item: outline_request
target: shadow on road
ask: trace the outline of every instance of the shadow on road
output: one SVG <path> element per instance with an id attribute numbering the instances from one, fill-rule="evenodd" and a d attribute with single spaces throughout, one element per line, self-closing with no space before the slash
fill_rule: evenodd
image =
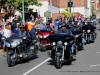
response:
<path id="1" fill-rule="evenodd" d="M 18 61 L 17 64 L 21 64 L 29 62 L 29 61 L 34 60 L 40 57 L 37 56 L 39 55 L 35 55 L 29 59 L 23 60 Z"/>
<path id="2" fill-rule="evenodd" d="M 62 66 L 68 66 L 73 65 L 72 62 L 77 60 L 74 58 L 73 59 L 68 61 L 68 62 L 63 63 Z M 47 65 L 51 65 L 52 66 L 57 67 L 55 66 L 56 62 L 55 60 L 49 60 Z"/>

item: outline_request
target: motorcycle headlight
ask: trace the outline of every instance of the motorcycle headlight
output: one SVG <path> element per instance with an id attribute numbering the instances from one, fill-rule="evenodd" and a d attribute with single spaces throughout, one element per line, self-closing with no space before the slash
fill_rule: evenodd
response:
<path id="1" fill-rule="evenodd" d="M 79 35 L 75 35 L 76 39 L 78 36 Z"/>
<path id="2" fill-rule="evenodd" d="M 63 44 L 62 41 L 58 41 L 57 44 L 58 47 L 62 47 Z"/>
<path id="3" fill-rule="evenodd" d="M 90 33 L 90 30 L 87 30 L 88 33 Z"/>
<path id="4" fill-rule="evenodd" d="M 64 45 L 67 46 L 68 44 L 69 43 L 65 42 Z"/>
<path id="5" fill-rule="evenodd" d="M 44 38 L 46 38 L 50 35 L 44 35 Z"/>
<path id="6" fill-rule="evenodd" d="M 23 39 L 26 39 L 26 37 L 23 37 Z"/>
<path id="7" fill-rule="evenodd" d="M 20 42 L 19 41 L 11 43 L 11 47 L 13 48 L 20 44 Z"/>
<path id="8" fill-rule="evenodd" d="M 7 41 L 6 43 L 6 46 L 9 47 L 10 47 L 10 45 Z"/>
<path id="9" fill-rule="evenodd" d="M 39 38 L 43 38 L 41 37 L 43 36 L 39 35 L 38 34 Z"/>
<path id="10" fill-rule="evenodd" d="M 56 45 L 56 43 L 54 42 L 51 44 Z"/>

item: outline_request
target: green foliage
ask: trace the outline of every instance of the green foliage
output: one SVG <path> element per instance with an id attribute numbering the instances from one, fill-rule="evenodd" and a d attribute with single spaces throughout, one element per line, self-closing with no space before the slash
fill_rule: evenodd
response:
<path id="1" fill-rule="evenodd" d="M 68 18 L 72 16 L 72 13 L 70 13 L 68 8 L 66 8 L 64 12 L 63 10 L 62 13 L 66 18 Z"/>
<path id="2" fill-rule="evenodd" d="M 94 4 L 92 4 L 92 15 L 95 15 L 96 14 L 96 10 Z"/>
<path id="3" fill-rule="evenodd" d="M 6 3 L 8 6 L 14 6 L 15 8 L 16 9 L 20 11 L 22 10 L 22 0 L 7 0 Z M 24 0 L 24 5 L 25 11 L 29 10 L 26 8 L 30 5 L 42 6 L 42 3 L 39 3 L 38 0 Z"/>
<path id="4" fill-rule="evenodd" d="M 19 14 L 18 16 L 18 20 L 21 21 L 22 19 L 22 18 Z"/>

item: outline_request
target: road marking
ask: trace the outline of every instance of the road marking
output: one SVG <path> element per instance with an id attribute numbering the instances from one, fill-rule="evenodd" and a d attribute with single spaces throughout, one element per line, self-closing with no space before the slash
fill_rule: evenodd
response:
<path id="1" fill-rule="evenodd" d="M 100 64 L 96 64 L 98 65 L 90 65 L 90 67 L 93 67 L 100 66 Z"/>
<path id="2" fill-rule="evenodd" d="M 96 52 L 96 53 L 100 53 L 100 52 Z"/>
<path id="3" fill-rule="evenodd" d="M 52 58 L 49 58 L 45 60 L 39 64 L 28 71 L 25 73 L 21 75 L 27 75 L 28 74 L 40 66 Z"/>

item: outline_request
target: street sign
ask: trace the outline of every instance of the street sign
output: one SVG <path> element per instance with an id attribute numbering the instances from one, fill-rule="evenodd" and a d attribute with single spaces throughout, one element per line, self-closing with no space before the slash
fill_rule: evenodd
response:
<path id="1" fill-rule="evenodd" d="M 51 17 L 51 12 L 47 11 L 45 12 L 44 13 L 44 17 Z"/>

